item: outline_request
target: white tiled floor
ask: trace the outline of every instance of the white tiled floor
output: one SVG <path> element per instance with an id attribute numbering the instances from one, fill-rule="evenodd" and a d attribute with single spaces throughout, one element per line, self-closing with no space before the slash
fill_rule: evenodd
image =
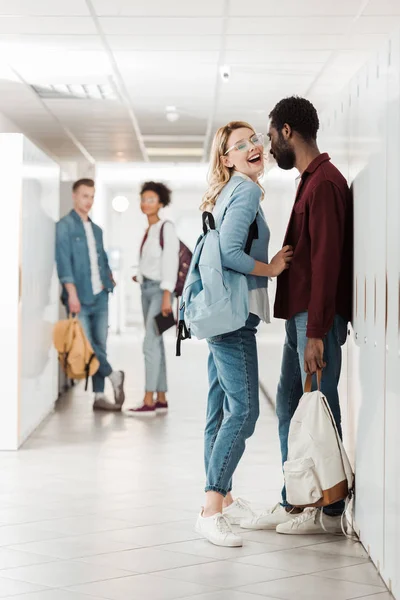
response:
<path id="1" fill-rule="evenodd" d="M 217 548 L 200 539 L 192 528 L 203 497 L 202 433 L 207 386 L 206 373 L 206 347 L 187 341 L 181 359 L 169 359 L 171 414 L 153 420 L 139 421 L 117 414 L 92 414 L 90 397 L 78 388 L 58 405 L 57 409 L 19 453 L 0 454 L 0 599 L 11 600 L 230 600 L 343 600 L 358 598 L 389 600 L 390 596 L 362 547 L 350 541 L 331 536 L 280 536 L 274 532 L 246 532 L 243 549 Z M 235 479 L 236 492 L 261 507 L 278 501 L 281 476 L 275 415 L 262 398 L 261 418 Z M 142 360 L 137 336 L 131 335 L 111 343 L 112 363 L 127 370 L 127 405 L 140 402 L 143 383 Z M 276 349 L 261 345 L 262 364 L 267 365 L 277 361 Z M 168 345 L 168 354 L 173 355 L 172 340 Z"/>

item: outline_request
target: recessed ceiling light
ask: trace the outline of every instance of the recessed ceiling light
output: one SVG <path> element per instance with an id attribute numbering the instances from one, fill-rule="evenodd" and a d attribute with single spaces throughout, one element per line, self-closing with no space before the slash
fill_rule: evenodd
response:
<path id="1" fill-rule="evenodd" d="M 169 122 L 176 122 L 180 117 L 179 113 L 177 112 L 167 112 L 166 117 Z"/>
<path id="2" fill-rule="evenodd" d="M 177 110 L 176 106 L 172 106 L 172 105 L 170 106 L 166 106 L 166 112 L 176 112 Z"/>

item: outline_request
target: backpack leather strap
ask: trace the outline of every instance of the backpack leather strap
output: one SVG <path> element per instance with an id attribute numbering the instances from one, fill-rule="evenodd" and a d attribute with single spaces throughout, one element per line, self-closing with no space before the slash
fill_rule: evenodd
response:
<path id="1" fill-rule="evenodd" d="M 304 387 L 304 392 L 306 393 L 310 393 L 312 388 L 312 379 L 313 375 L 308 374 L 306 378 L 306 381 Z M 316 372 L 317 377 L 317 381 L 318 391 L 320 391 L 322 376 L 322 371 L 321 369 L 317 369 L 317 374 Z"/>

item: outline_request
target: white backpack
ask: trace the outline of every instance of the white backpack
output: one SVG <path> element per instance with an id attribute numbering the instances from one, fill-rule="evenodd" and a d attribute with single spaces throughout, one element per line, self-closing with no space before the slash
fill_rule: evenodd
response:
<path id="1" fill-rule="evenodd" d="M 288 458 L 284 465 L 284 472 L 288 502 L 294 507 L 323 507 L 343 499 L 350 498 L 353 492 L 354 484 L 354 477 L 352 469 L 342 442 L 338 433 L 335 421 L 325 396 L 320 392 L 321 370 L 318 374 L 318 391 L 311 392 L 312 376 L 307 376 L 304 393 L 292 418 L 289 431 L 288 448 Z"/>

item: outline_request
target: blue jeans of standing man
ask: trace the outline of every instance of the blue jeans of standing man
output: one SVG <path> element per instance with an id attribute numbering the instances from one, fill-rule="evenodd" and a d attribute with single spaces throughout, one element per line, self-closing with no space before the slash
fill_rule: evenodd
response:
<path id="1" fill-rule="evenodd" d="M 306 377 L 304 369 L 304 356 L 307 340 L 306 336 L 308 313 L 304 312 L 296 315 L 286 322 L 286 338 L 284 346 L 280 380 L 277 393 L 276 410 L 279 422 L 279 435 L 281 448 L 282 462 L 287 461 L 288 449 L 288 441 L 290 422 L 302 396 Z M 347 325 L 343 318 L 337 315 L 332 328 L 324 339 L 324 359 L 326 366 L 323 371 L 321 390 L 326 397 L 333 414 L 340 436 L 342 437 L 340 404 L 339 402 L 338 389 L 342 360 L 342 353 L 341 346 L 345 343 L 347 335 Z M 324 512 L 329 515 L 336 515 L 343 512 L 344 504 L 342 501 L 325 508 Z M 283 506 L 289 506 L 286 499 L 286 491 L 285 486 L 282 491 L 282 502 Z M 315 376 L 312 389 L 316 389 Z"/>
<path id="2" fill-rule="evenodd" d="M 96 356 L 100 363 L 100 367 L 92 378 L 93 393 L 103 393 L 105 388 L 105 378 L 109 376 L 112 372 L 112 368 L 107 359 L 108 314 L 108 292 L 105 289 L 94 297 L 94 303 L 89 305 L 81 305 L 81 311 L 78 316 L 87 337 L 92 346 Z"/>
<path id="3" fill-rule="evenodd" d="M 145 392 L 167 392 L 167 380 L 165 350 L 163 337 L 159 335 L 155 322 L 155 318 L 161 311 L 163 296 L 163 290 L 161 290 L 159 281 L 151 280 L 145 278 L 142 285 L 142 304 L 145 326 L 145 336 L 143 346 L 143 351 L 145 359 Z"/>
<path id="4" fill-rule="evenodd" d="M 208 339 L 210 353 L 208 363 L 209 389 L 205 435 L 205 447 L 206 491 L 215 491 L 225 496 L 232 488 L 232 477 L 244 452 L 246 440 L 253 434 L 259 414 L 259 389 L 256 332 L 260 319 L 251 313 L 245 326 L 237 331 Z"/>

